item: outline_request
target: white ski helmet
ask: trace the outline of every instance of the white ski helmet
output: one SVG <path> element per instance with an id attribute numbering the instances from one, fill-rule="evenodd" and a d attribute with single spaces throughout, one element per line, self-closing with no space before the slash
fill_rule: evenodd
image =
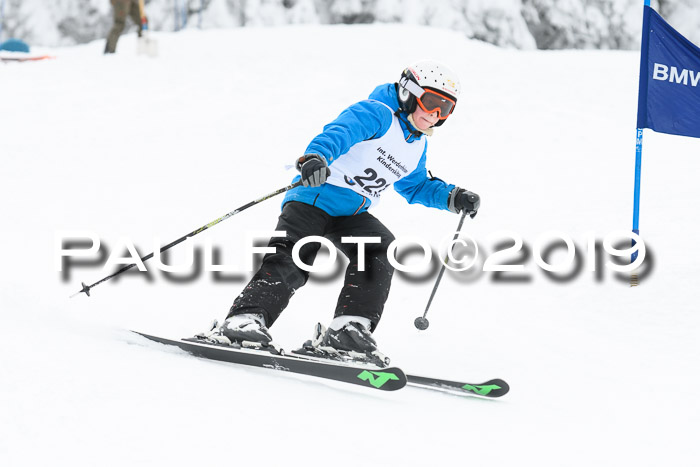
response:
<path id="1" fill-rule="evenodd" d="M 444 64 L 434 60 L 422 60 L 412 64 L 403 71 L 397 85 L 397 89 L 401 110 L 412 114 L 419 103 L 424 111 L 440 110 L 440 116 L 435 126 L 440 126 L 454 110 L 461 88 L 457 74 Z"/>

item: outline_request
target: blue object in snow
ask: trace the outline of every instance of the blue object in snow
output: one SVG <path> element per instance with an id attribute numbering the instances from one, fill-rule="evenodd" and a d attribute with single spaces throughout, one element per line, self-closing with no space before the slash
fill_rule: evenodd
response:
<path id="1" fill-rule="evenodd" d="M 14 52 L 20 52 L 29 53 L 30 49 L 29 45 L 25 42 L 19 39 L 12 38 L 0 43 L 0 51 L 3 50 Z"/>

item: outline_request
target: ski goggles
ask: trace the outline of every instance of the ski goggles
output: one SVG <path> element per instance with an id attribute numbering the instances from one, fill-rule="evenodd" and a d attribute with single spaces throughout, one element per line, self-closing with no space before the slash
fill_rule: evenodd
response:
<path id="1" fill-rule="evenodd" d="M 416 97 L 417 102 L 421 109 L 427 113 L 432 113 L 437 111 L 439 114 L 439 120 L 445 120 L 452 112 L 456 104 L 456 101 L 444 95 L 430 89 L 423 88 L 405 77 L 401 85 L 404 87 Z"/>
<path id="2" fill-rule="evenodd" d="M 417 101 L 422 110 L 428 113 L 439 112 L 439 119 L 442 120 L 446 119 L 452 112 L 455 106 L 455 101 L 449 98 L 429 89 L 425 89 L 425 91 L 421 97 L 417 97 Z"/>

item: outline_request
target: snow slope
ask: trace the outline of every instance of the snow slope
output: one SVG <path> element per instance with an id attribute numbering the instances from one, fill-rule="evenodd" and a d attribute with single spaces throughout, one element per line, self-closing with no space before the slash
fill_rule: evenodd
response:
<path id="1" fill-rule="evenodd" d="M 381 349 L 408 372 L 475 382 L 501 376 L 511 384 L 511 393 L 498 402 L 469 399 L 411 389 L 386 394 L 333 383 L 198 360 L 130 335 L 128 328 L 171 337 L 188 336 L 224 314 L 250 274 L 225 274 L 224 281 L 205 271 L 179 283 L 159 272 L 129 274 L 94 288 L 92 298 L 67 296 L 107 274 L 99 267 L 74 267 L 65 281 L 56 268 L 56 237 L 63 231 L 93 231 L 107 247 L 120 251 L 119 238 L 130 238 L 143 254 L 287 183 L 294 173 L 285 169 L 320 129 L 347 105 L 366 96 L 376 84 L 395 80 L 405 64 L 430 56 L 453 65 L 460 74 L 465 92 L 454 115 L 430 140 L 429 167 L 434 175 L 482 194 L 482 211 L 464 228 L 488 253 L 513 230 L 532 248 L 540 234 L 554 229 L 567 233 L 584 249 L 589 231 L 597 238 L 631 226 L 638 55 L 630 52 L 516 52 L 466 40 L 459 34 L 424 27 L 378 26 L 315 26 L 156 34 L 162 52 L 157 60 L 135 55 L 135 36 L 122 37 L 116 56 L 102 56 L 103 42 L 49 51 L 57 60 L 0 66 L 0 194 L 2 201 L 4 260 L 1 272 L 0 407 L 0 464 L 9 466 L 58 465 L 190 465 L 203 462 L 280 465 L 505 465 L 694 465 L 700 454 L 695 438 L 700 425 L 697 399 L 700 321 L 694 288 L 700 255 L 694 245 L 699 221 L 695 175 L 700 170 L 699 141 L 645 132 L 641 229 L 653 257 L 653 270 L 635 289 L 606 269 L 596 275 L 585 268 L 565 282 L 550 280 L 528 255 L 525 267 L 528 282 L 498 280 L 493 273 L 446 274 L 429 313 L 431 328 L 419 334 L 411 323 L 423 310 L 437 275 L 413 281 L 397 275 L 377 336 Z M 273 329 L 275 340 L 289 349 L 308 337 L 316 321 L 329 322 L 343 275 L 319 274 L 299 292 Z M 374 212 L 398 237 L 421 236 L 435 247 L 457 227 L 457 215 L 407 204 L 391 191 Z M 279 197 L 240 214 L 196 237 L 195 246 L 213 242 L 226 264 L 242 265 L 246 236 L 273 229 L 279 208 Z M 170 260 L 183 261 L 185 248 L 176 247 Z"/>

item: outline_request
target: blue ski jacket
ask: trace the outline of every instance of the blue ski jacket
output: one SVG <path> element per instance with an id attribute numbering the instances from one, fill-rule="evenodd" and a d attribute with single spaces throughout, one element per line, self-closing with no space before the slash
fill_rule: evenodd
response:
<path id="1" fill-rule="evenodd" d="M 324 157 L 332 172 L 334 160 L 344 156 L 353 145 L 363 141 L 384 136 L 391 126 L 394 114 L 387 106 L 395 112 L 400 108 L 397 93 L 393 82 L 377 86 L 368 99 L 358 102 L 345 109 L 336 119 L 324 127 L 323 132 L 314 138 L 307 147 L 305 154 L 318 154 Z M 328 184 L 324 184 L 319 187 L 298 187 L 288 191 L 281 206 L 290 201 L 298 201 L 318 207 L 332 216 L 346 216 L 360 214 L 370 208 L 371 200 L 349 189 Z M 426 168 L 427 143 L 417 168 L 393 184 L 394 189 L 411 204 L 417 203 L 425 206 L 448 210 L 448 196 L 454 186 L 446 183 L 439 179 L 428 176 Z M 401 112 L 398 116 L 405 140 L 410 143 L 426 137 L 411 125 L 405 112 Z M 294 178 L 293 183 L 301 179 L 299 175 Z"/>

